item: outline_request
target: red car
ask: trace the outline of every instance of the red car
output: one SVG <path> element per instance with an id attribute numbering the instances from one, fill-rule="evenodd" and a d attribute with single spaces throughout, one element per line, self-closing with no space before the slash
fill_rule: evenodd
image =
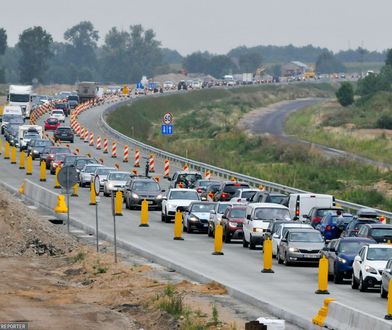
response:
<path id="1" fill-rule="evenodd" d="M 51 130 L 53 131 L 57 129 L 60 125 L 60 121 L 56 118 L 47 118 L 45 121 L 44 125 L 44 129 L 47 131 Z"/>
<path id="2" fill-rule="evenodd" d="M 223 235 L 223 239 L 225 243 L 230 243 L 231 239 L 243 239 L 243 224 L 245 220 L 246 216 L 246 206 L 240 205 L 235 205 L 231 207 L 228 207 L 222 217 Z"/>
<path id="3" fill-rule="evenodd" d="M 64 160 L 66 156 L 73 155 L 69 153 L 58 153 L 54 155 L 54 158 L 50 164 L 50 172 L 53 176 L 56 172 L 57 167 L 62 167 Z"/>

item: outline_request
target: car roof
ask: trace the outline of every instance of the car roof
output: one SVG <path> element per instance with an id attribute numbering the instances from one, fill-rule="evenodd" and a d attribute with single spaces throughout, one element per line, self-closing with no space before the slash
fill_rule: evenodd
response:
<path id="1" fill-rule="evenodd" d="M 177 171 L 176 174 L 200 174 L 201 176 L 201 173 L 197 171 Z"/>
<path id="2" fill-rule="evenodd" d="M 314 207 L 311 209 L 324 210 L 342 210 L 344 209 L 340 207 L 336 207 L 335 206 L 331 207 Z"/>
<path id="3" fill-rule="evenodd" d="M 376 242 L 372 239 L 371 239 L 364 237 L 341 237 L 338 239 L 336 240 L 347 242 L 345 241 L 352 242 L 357 242 L 355 241 L 362 242 L 369 242 L 373 243 Z"/>
<path id="4" fill-rule="evenodd" d="M 188 188 L 173 188 L 168 192 L 177 191 L 189 191 L 196 192 L 196 193 L 198 192 L 194 189 Z"/>
<path id="5" fill-rule="evenodd" d="M 295 228 L 289 228 L 289 232 L 316 232 L 321 234 L 320 231 L 317 230 L 312 227 L 313 228 L 297 228 L 293 227 Z"/>
<path id="6" fill-rule="evenodd" d="M 131 173 L 126 171 L 116 171 L 116 174 L 127 174 L 131 175 Z"/>
<path id="7" fill-rule="evenodd" d="M 368 224 L 365 224 L 363 225 L 371 228 L 391 228 L 392 230 L 392 225 L 388 224 L 378 223 L 372 223 Z"/>
<path id="8" fill-rule="evenodd" d="M 242 192 L 247 191 L 256 191 L 256 192 L 260 190 L 261 189 L 255 188 L 241 188 L 243 189 L 239 189 L 239 191 L 244 191 Z"/>
<path id="9" fill-rule="evenodd" d="M 309 224 L 302 223 L 291 221 L 286 221 L 282 223 L 282 227 L 287 228 L 310 228 L 308 229 L 314 228 Z"/>
<path id="10" fill-rule="evenodd" d="M 254 204 L 249 204 L 249 207 L 256 208 L 273 208 L 288 209 L 287 207 L 281 204 L 273 203 L 252 203 Z"/>
<path id="11" fill-rule="evenodd" d="M 379 243 L 381 244 L 373 243 L 375 244 L 370 244 L 368 245 L 370 249 L 371 248 L 388 248 L 392 249 L 392 244 L 385 244 Z"/>

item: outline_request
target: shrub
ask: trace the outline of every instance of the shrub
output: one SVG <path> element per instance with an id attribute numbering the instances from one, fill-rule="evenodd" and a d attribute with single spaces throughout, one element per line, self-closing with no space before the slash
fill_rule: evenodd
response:
<path id="1" fill-rule="evenodd" d="M 345 107 L 351 105 L 354 101 L 354 91 L 352 86 L 351 83 L 347 82 L 343 82 L 340 87 L 336 93 L 336 96 L 338 101 L 341 105 Z"/>
<path id="2" fill-rule="evenodd" d="M 388 129 L 392 129 L 392 116 L 390 115 L 384 114 L 377 120 L 376 125 L 377 128 Z"/>

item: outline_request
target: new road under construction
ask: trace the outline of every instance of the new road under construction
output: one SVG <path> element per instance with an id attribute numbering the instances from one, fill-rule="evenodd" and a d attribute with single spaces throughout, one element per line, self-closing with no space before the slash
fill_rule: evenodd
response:
<path id="1" fill-rule="evenodd" d="M 384 319 L 392 316 L 392 292 L 387 299 L 380 299 L 378 291 L 362 292 L 352 289 L 350 285 L 328 283 L 328 260 L 321 257 L 318 267 L 302 266 L 287 267 L 272 259 L 272 244 L 270 239 L 264 239 L 264 247 L 246 251 L 241 244 L 222 244 L 222 227 L 217 223 L 214 239 L 202 234 L 183 233 L 183 209 L 177 207 L 173 223 L 164 222 L 161 210 L 149 209 L 147 201 L 143 201 L 140 208 L 130 210 L 123 207 L 123 191 L 114 191 L 107 197 L 103 196 L 99 180 L 92 180 L 88 188 L 79 187 L 79 182 L 70 181 L 71 171 L 61 178 L 61 172 L 67 167 L 57 167 L 54 175 L 50 175 L 45 163 L 33 160 L 31 156 L 26 157 L 25 152 L 11 146 L 3 139 L 1 143 L 0 180 L 4 188 L 19 195 L 26 203 L 33 204 L 44 212 L 55 215 L 62 225 L 67 225 L 70 233 L 82 230 L 96 239 L 98 252 L 101 239 L 114 245 L 113 258 L 117 262 L 117 248 L 132 253 L 169 268 L 198 282 L 207 283 L 214 281 L 226 288 L 230 296 L 253 306 L 273 317 L 287 322 L 287 328 L 317 329 L 327 326 L 332 329 L 392 329 L 392 322 Z M 172 155 L 140 143 L 123 135 L 109 127 L 105 120 L 108 113 L 115 110 L 119 105 L 133 101 L 135 96 L 125 97 L 109 97 L 84 103 L 76 107 L 65 121 L 75 132 L 74 143 L 52 141 L 58 146 L 69 147 L 73 154 L 87 156 L 106 166 L 135 175 L 143 176 L 147 174 L 158 182 L 167 196 L 171 188 L 169 179 L 177 171 L 198 171 L 207 179 L 219 179 L 248 181 L 253 187 L 261 186 L 269 191 L 290 193 L 301 192 L 292 188 L 241 175 Z M 31 123 L 42 126 L 49 115 L 51 108 L 42 106 L 31 116 Z M 362 207 L 340 201 L 341 205 L 352 210 Z M 54 139 L 50 132 L 46 138 Z"/>

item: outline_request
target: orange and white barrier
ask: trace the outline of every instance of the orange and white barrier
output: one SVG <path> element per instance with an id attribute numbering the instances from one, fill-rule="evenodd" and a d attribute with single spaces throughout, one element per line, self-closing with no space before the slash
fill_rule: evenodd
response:
<path id="1" fill-rule="evenodd" d="M 206 180 L 210 180 L 211 178 L 211 173 L 209 171 L 205 171 L 205 175 L 204 175 Z"/>
<path id="2" fill-rule="evenodd" d="M 89 146 L 94 146 L 94 135 L 91 131 L 90 135 L 90 139 Z"/>
<path id="3" fill-rule="evenodd" d="M 139 149 L 135 149 L 134 165 L 134 167 L 140 167 L 140 153 Z"/>
<path id="4" fill-rule="evenodd" d="M 112 142 L 111 156 L 112 158 L 116 158 L 117 156 L 117 144 L 116 142 Z"/>
<path id="5" fill-rule="evenodd" d="M 128 162 L 129 154 L 128 156 L 129 152 L 129 149 L 127 145 L 124 146 L 123 157 L 123 162 L 127 162 L 126 163 Z"/>
<path id="6" fill-rule="evenodd" d="M 96 149 L 99 150 L 101 149 L 101 137 L 99 136 L 98 135 L 96 145 Z"/>
<path id="7" fill-rule="evenodd" d="M 85 139 L 84 138 L 85 132 L 85 128 L 81 128 L 80 137 L 81 140 Z"/>
<path id="8" fill-rule="evenodd" d="M 188 164 L 184 164 L 183 169 L 185 171 L 189 171 L 189 167 Z"/>
<path id="9" fill-rule="evenodd" d="M 89 132 L 86 128 L 84 134 L 84 143 L 88 143 L 89 141 Z"/>
<path id="10" fill-rule="evenodd" d="M 135 176 L 136 175 L 138 174 L 136 169 L 133 169 L 132 172 Z"/>
<path id="11" fill-rule="evenodd" d="M 106 154 L 108 153 L 108 139 L 106 138 L 104 138 L 103 149 L 103 153 Z"/>
<path id="12" fill-rule="evenodd" d="M 149 172 L 154 173 L 155 171 L 155 163 L 154 156 L 151 154 L 149 158 Z"/>
<path id="13" fill-rule="evenodd" d="M 164 178 L 166 178 L 170 177 L 170 164 L 169 160 L 166 159 L 164 162 Z"/>

